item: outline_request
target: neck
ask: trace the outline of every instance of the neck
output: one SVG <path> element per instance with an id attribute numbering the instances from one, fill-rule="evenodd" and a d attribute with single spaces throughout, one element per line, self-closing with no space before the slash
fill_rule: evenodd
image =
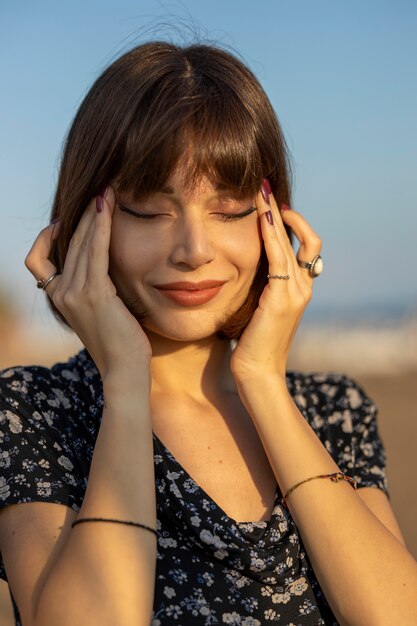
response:
<path id="1" fill-rule="evenodd" d="M 174 341 L 155 334 L 147 330 L 147 335 L 152 347 L 151 371 L 152 377 L 152 393 L 173 398 L 181 398 L 199 402 L 209 401 L 235 391 L 234 380 L 230 370 L 230 363 L 231 349 L 230 342 L 221 340 L 215 336 L 210 337 L 194 342 L 184 342 Z"/>

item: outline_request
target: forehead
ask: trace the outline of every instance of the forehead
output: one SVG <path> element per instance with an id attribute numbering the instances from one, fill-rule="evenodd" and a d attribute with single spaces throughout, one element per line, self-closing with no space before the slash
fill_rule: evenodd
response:
<path id="1" fill-rule="evenodd" d="M 196 195 L 219 194 L 233 192 L 234 195 L 240 195 L 245 196 L 249 194 L 239 193 L 234 185 L 227 184 L 218 180 L 214 175 L 210 177 L 206 172 L 199 171 L 192 157 L 192 150 L 189 150 L 182 155 L 173 171 L 162 186 L 159 191 L 167 195 L 180 195 L 184 197 L 195 197 Z"/>
<path id="2" fill-rule="evenodd" d="M 161 192 L 167 195 L 180 195 L 190 197 L 197 195 L 212 193 L 219 193 L 230 190 L 230 188 L 222 183 L 209 179 L 206 175 L 202 174 L 196 177 L 193 170 L 181 169 L 177 168 L 164 184 L 161 187 L 160 192 Z"/>

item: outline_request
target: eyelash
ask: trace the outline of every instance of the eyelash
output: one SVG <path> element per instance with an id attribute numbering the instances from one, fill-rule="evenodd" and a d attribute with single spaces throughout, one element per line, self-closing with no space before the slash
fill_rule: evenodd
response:
<path id="1" fill-rule="evenodd" d="M 234 221 L 245 217 L 251 214 L 256 211 L 256 207 L 251 207 L 251 208 L 241 213 L 237 214 L 223 214 L 219 213 L 216 215 L 219 215 L 221 220 L 226 221 Z M 159 216 L 161 214 L 157 214 L 151 215 L 138 213 L 120 204 L 119 207 L 122 211 L 132 215 L 140 219 L 151 220 Z"/>

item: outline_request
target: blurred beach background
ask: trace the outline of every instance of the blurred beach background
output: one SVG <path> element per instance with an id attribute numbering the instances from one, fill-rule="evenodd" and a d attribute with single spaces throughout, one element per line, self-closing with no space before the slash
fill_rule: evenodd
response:
<path id="1" fill-rule="evenodd" d="M 101 70 L 123 51 L 144 40 L 169 38 L 179 43 L 199 39 L 217 42 L 236 50 L 259 78 L 276 109 L 286 137 L 293 165 L 293 207 L 302 212 L 323 240 L 324 273 L 315 281 L 314 297 L 301 323 L 291 355 L 291 369 L 341 372 L 356 379 L 379 407 L 379 429 L 386 449 L 391 502 L 410 550 L 417 559 L 417 292 L 416 269 L 417 203 L 416 169 L 417 163 L 417 87 L 415 79 L 417 52 L 417 3 L 405 0 L 387 1 L 267 0 L 260 4 L 243 0 L 183 1 L 130 0 L 59 3 L 48 0 L 24 1 L 0 5 L 0 59 L 3 93 L 0 103 L 0 172 L 1 180 L 0 221 L 0 369 L 17 364 L 50 364 L 78 351 L 79 341 L 55 321 L 47 308 L 44 294 L 35 288 L 35 280 L 24 267 L 24 258 L 39 230 L 46 225 L 54 190 L 61 146 L 67 129 L 88 87 Z M 0 584 L 0 625 L 11 625 L 7 584 Z"/>

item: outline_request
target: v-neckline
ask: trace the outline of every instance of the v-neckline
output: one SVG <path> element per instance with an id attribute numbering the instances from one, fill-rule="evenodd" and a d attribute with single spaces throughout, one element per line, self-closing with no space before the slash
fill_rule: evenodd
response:
<path id="1" fill-rule="evenodd" d="M 154 439 L 160 447 L 164 449 L 184 474 L 196 487 L 206 499 L 214 505 L 221 515 L 228 519 L 232 523 L 238 527 L 251 525 L 257 527 L 267 528 L 270 524 L 272 520 L 277 502 L 280 497 L 281 493 L 278 483 L 276 484 L 273 506 L 269 520 L 247 521 L 239 522 L 229 516 L 211 496 L 206 492 L 202 486 L 197 483 L 166 446 L 153 431 L 153 435 Z"/>

